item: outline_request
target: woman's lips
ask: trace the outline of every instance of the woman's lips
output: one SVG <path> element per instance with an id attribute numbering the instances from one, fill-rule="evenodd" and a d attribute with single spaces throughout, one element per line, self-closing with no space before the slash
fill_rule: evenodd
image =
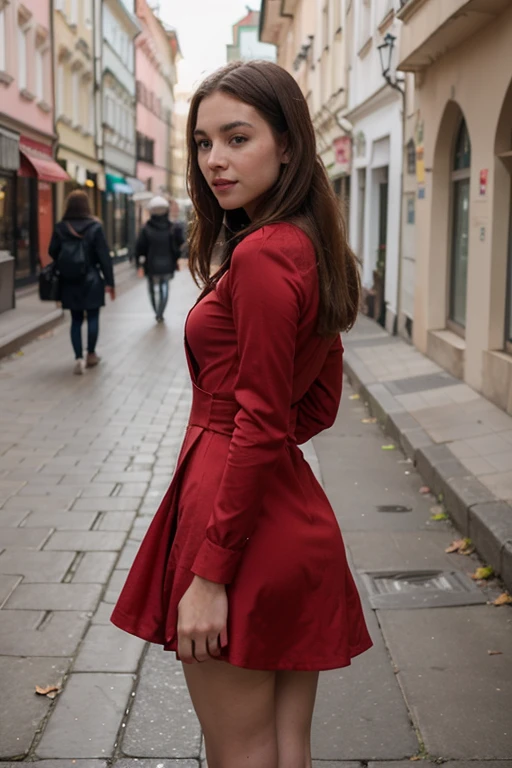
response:
<path id="1" fill-rule="evenodd" d="M 236 185 L 237 181 L 227 181 L 229 180 L 223 181 L 217 181 L 213 182 L 213 186 L 216 192 L 225 192 L 231 189 Z"/>

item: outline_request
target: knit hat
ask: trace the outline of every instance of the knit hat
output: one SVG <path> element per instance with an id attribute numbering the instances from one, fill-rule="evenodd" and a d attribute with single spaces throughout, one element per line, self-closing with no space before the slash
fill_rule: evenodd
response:
<path id="1" fill-rule="evenodd" d="M 168 200 L 161 196 L 154 196 L 149 202 L 147 207 L 151 214 L 159 215 L 164 214 L 168 212 L 170 207 Z"/>

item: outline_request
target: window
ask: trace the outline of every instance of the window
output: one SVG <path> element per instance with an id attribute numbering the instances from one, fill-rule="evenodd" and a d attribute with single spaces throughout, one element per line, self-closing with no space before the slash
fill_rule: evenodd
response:
<path id="1" fill-rule="evenodd" d="M 78 126 L 80 122 L 80 93 L 79 72 L 72 72 L 72 120 L 73 126 Z"/>
<path id="2" fill-rule="evenodd" d="M 6 14 L 5 7 L 1 7 L 0 10 L 0 71 L 6 71 L 7 66 L 6 55 L 6 45 L 5 28 L 6 30 L 5 16 Z"/>
<path id="3" fill-rule="evenodd" d="M 449 319 L 460 328 L 464 329 L 466 324 L 466 307 L 467 279 L 469 248 L 469 218 L 470 196 L 471 154 L 471 143 L 465 120 L 462 120 L 457 136 L 454 155 L 452 178 L 452 244 Z"/>
<path id="4" fill-rule="evenodd" d="M 146 162 L 150 164 L 154 164 L 154 142 L 153 140 L 138 132 L 137 133 L 137 149 L 136 149 L 138 161 Z"/>
<path id="5" fill-rule="evenodd" d="M 92 15 L 93 9 L 92 4 L 92 0 L 83 0 L 83 4 L 84 22 L 87 27 L 92 28 L 93 24 L 93 19 Z"/>
<path id="6" fill-rule="evenodd" d="M 73 26 L 77 26 L 78 20 L 78 0 L 71 0 L 70 7 L 70 12 L 69 23 Z"/>
<path id="7" fill-rule="evenodd" d="M 35 55 L 35 69 L 36 97 L 38 101 L 43 101 L 45 95 L 44 90 L 45 68 L 45 55 L 41 49 L 42 48 L 36 48 Z"/>
<path id="8" fill-rule="evenodd" d="M 369 39 L 371 35 L 371 22 L 372 0 L 360 0 L 359 33 L 359 48 L 363 47 Z"/>
<path id="9" fill-rule="evenodd" d="M 19 26 L 18 29 L 18 68 L 19 86 L 20 90 L 28 89 L 27 88 L 28 83 L 27 78 L 27 33 L 25 29 Z"/>
<path id="10" fill-rule="evenodd" d="M 62 63 L 58 63 L 57 67 L 56 78 L 56 114 L 57 120 L 64 112 L 64 67 Z"/>
<path id="11" fill-rule="evenodd" d="M 407 145 L 407 173 L 410 175 L 414 175 L 416 172 L 416 149 L 414 140 L 410 139 Z"/>

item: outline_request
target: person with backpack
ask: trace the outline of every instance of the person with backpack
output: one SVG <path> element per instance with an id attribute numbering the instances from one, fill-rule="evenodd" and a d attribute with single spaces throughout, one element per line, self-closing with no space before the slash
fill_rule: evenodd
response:
<path id="1" fill-rule="evenodd" d="M 169 280 L 173 278 L 175 270 L 179 269 L 178 262 L 184 240 L 182 229 L 179 224 L 172 222 L 169 217 L 169 203 L 163 196 L 155 196 L 149 201 L 148 208 L 151 216 L 141 230 L 137 239 L 135 256 L 139 275 L 147 277 L 150 300 L 158 323 L 162 322 L 169 295 Z"/>
<path id="2" fill-rule="evenodd" d="M 49 247 L 49 254 L 56 265 L 59 275 L 62 307 L 71 311 L 71 340 L 75 355 L 74 373 L 80 375 L 84 373 L 84 368 L 94 367 L 100 362 L 100 358 L 96 353 L 96 347 L 99 331 L 99 317 L 100 309 L 105 303 L 105 290 L 109 293 L 112 300 L 116 299 L 112 261 L 101 222 L 92 215 L 88 196 L 84 191 L 74 190 L 67 198 L 64 216 L 56 226 Z M 82 340 L 82 325 L 87 314 L 87 356 L 84 363 Z"/>

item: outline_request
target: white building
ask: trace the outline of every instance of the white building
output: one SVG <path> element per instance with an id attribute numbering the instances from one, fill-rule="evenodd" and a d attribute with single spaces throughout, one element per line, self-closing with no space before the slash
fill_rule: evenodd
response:
<path id="1" fill-rule="evenodd" d="M 103 148 L 106 179 L 106 201 L 104 214 L 108 239 L 115 254 L 122 257 L 128 253 L 128 245 L 133 239 L 134 213 L 131 208 L 130 195 L 139 188 L 135 179 L 136 169 L 136 116 L 135 39 L 141 28 L 134 14 L 134 0 L 104 0 L 102 18 L 103 45 L 102 50 L 102 90 Z"/>
<path id="2" fill-rule="evenodd" d="M 390 49 L 378 51 L 386 39 L 394 44 L 390 74 L 394 83 L 400 24 L 394 17 L 401 0 L 359 0 L 352 5 L 350 17 L 352 29 L 348 31 L 353 41 L 348 61 L 349 82 L 347 119 L 352 123 L 353 159 L 351 183 L 350 230 L 351 244 L 362 263 L 362 275 L 367 311 L 390 332 L 395 332 L 400 309 L 399 286 L 402 270 L 399 264 L 401 248 L 400 226 L 401 218 L 404 95 L 384 80 L 380 54 L 388 55 Z M 412 279 L 411 296 L 414 291 L 414 275 L 408 271 L 407 279 Z"/>

